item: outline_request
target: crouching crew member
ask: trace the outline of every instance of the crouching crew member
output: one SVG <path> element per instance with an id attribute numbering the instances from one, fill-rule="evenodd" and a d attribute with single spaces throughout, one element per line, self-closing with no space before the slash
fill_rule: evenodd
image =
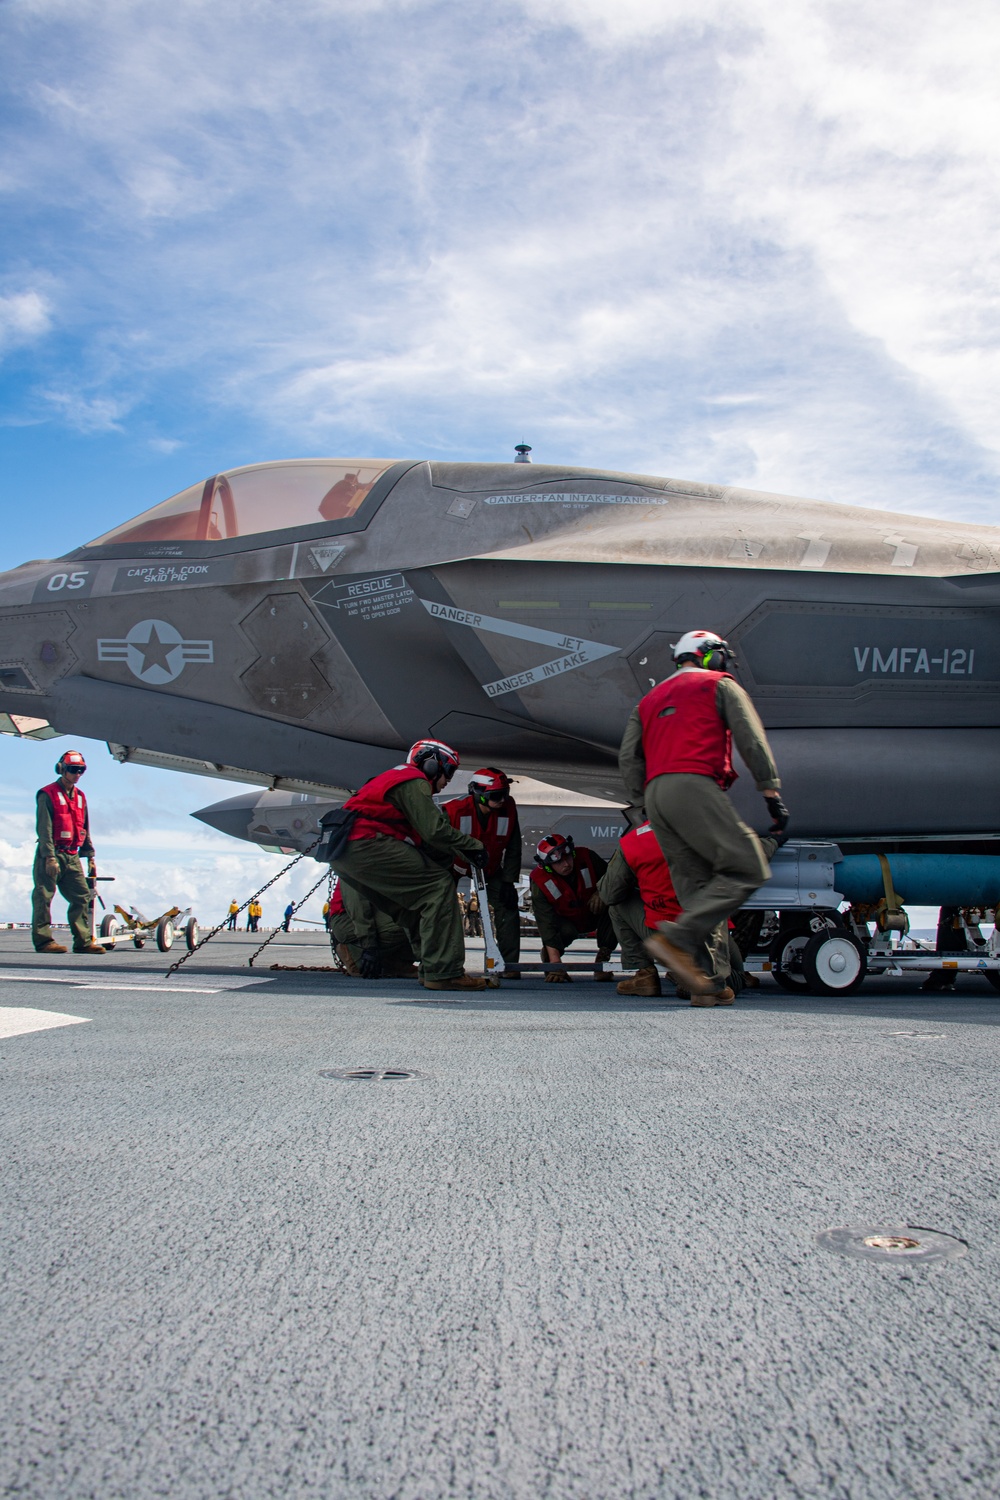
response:
<path id="1" fill-rule="evenodd" d="M 646 823 L 625 833 L 598 886 L 599 892 L 608 905 L 613 924 L 621 946 L 623 969 L 636 969 L 633 977 L 623 979 L 618 986 L 618 993 L 649 998 L 659 997 L 662 993 L 658 971 L 644 948 L 647 940 L 656 934 L 659 922 L 676 920 L 681 911 L 668 866 L 650 824 Z M 728 947 L 729 969 L 726 986 L 738 995 L 747 982 L 741 954 L 730 932 Z M 679 989 L 680 997 L 689 998 L 688 990 Z M 731 1004 L 733 1000 L 717 999 L 716 1003 Z"/>
<path id="2" fill-rule="evenodd" d="M 506 774 L 491 766 L 476 771 L 468 784 L 468 796 L 445 802 L 443 809 L 453 827 L 480 840 L 485 848 L 487 860 L 485 867 L 487 897 L 493 913 L 495 936 L 504 962 L 515 963 L 520 959 L 520 920 L 516 886 L 521 872 L 522 840 L 516 804 L 510 794 L 510 781 Z M 468 863 L 457 858 L 453 867 L 459 879 L 470 874 Z M 519 978 L 519 974 L 505 976 Z"/>
<path id="3" fill-rule="evenodd" d="M 645 943 L 660 921 L 674 920 L 681 911 L 666 862 L 650 824 L 646 823 L 624 834 L 605 872 L 598 884 L 598 892 L 606 904 L 621 947 L 623 969 L 636 971 L 631 978 L 624 978 L 617 986 L 619 994 L 658 998 L 662 992 L 658 971 L 645 949 Z"/>
<path id="4" fill-rule="evenodd" d="M 727 642 L 713 632 L 687 632 L 672 649 L 678 671 L 646 694 L 628 719 L 618 761 L 631 804 L 644 808 L 667 861 L 682 911 L 677 920 L 661 921 L 647 943 L 650 954 L 660 959 L 703 1006 L 731 1001 L 727 919 L 771 874 L 765 854 L 773 851 L 774 843 L 764 844 L 739 818 L 725 794 L 737 777 L 732 764 L 733 740 L 765 799 L 779 840 L 789 820 L 779 793 L 781 785 L 764 729 L 749 697 L 725 669 L 735 659 Z"/>
<path id="5" fill-rule="evenodd" d="M 83 872 L 81 856 L 88 859 L 90 882 L 96 879 L 95 851 L 90 836 L 87 803 L 78 781 L 87 768 L 84 757 L 79 751 L 66 751 L 55 767 L 59 779 L 38 791 L 36 799 L 36 823 L 38 843 L 34 863 L 34 885 L 32 897 L 32 940 L 37 952 L 63 954 L 68 949 L 54 941 L 51 928 L 51 903 L 57 890 L 66 899 L 74 952 L 100 954 L 107 951 L 92 938 L 92 888 Z"/>
<path id="6" fill-rule="evenodd" d="M 422 985 L 432 990 L 477 990 L 485 987 L 485 978 L 464 971 L 464 937 L 451 864 L 458 854 L 481 866 L 486 854 L 480 841 L 455 829 L 433 801 L 433 793 L 442 791 L 461 762 L 457 752 L 437 740 L 420 740 L 411 747 L 406 763 L 371 779 L 343 805 L 356 816 L 345 852 L 331 863 L 345 885 L 400 922 L 418 941 Z M 360 969 L 368 977 L 378 977 L 379 953 L 365 951 Z"/>
<path id="7" fill-rule="evenodd" d="M 381 973 L 388 978 L 417 978 L 412 947 L 403 929 L 387 915 L 342 881 L 337 881 L 325 917 L 337 954 L 347 974 L 353 977 L 363 977 L 359 966 L 365 952 L 377 952 L 381 959 Z"/>
<path id="8" fill-rule="evenodd" d="M 537 848 L 530 884 L 532 908 L 543 946 L 543 961 L 558 964 L 566 948 L 579 937 L 597 937 L 597 963 L 605 963 L 617 944 L 615 931 L 605 904 L 598 891 L 598 882 L 607 869 L 606 862 L 596 852 L 584 847 L 576 848 L 571 838 L 552 833 L 541 840 Z M 569 973 L 555 971 L 546 974 L 546 982 L 567 982 Z M 595 979 L 612 980 L 611 972 L 597 970 Z"/>

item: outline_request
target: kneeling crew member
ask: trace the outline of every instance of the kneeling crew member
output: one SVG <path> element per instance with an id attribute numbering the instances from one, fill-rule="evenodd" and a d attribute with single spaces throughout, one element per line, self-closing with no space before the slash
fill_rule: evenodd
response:
<path id="1" fill-rule="evenodd" d="M 68 920 L 73 936 L 73 952 L 103 954 L 107 950 L 92 940 L 92 887 L 83 873 L 81 855 L 88 860 L 90 882 L 96 881 L 95 851 L 90 836 L 87 803 L 78 781 L 87 768 L 84 757 L 79 751 L 66 751 L 55 767 L 59 779 L 38 791 L 36 801 L 36 822 L 38 843 L 34 863 L 34 885 L 32 897 L 32 939 L 36 951 L 44 953 L 65 953 L 68 949 L 54 941 L 51 928 L 51 903 L 57 889 L 68 903 Z"/>
<path id="2" fill-rule="evenodd" d="M 504 962 L 515 963 L 520 959 L 520 920 L 516 885 L 521 872 L 522 840 L 516 804 L 510 793 L 510 781 L 503 771 L 487 766 L 474 773 L 468 785 L 468 796 L 448 801 L 442 808 L 453 827 L 480 840 L 486 850 L 487 860 L 485 868 L 487 898 L 493 913 L 495 936 Z M 460 879 L 469 874 L 469 864 L 457 858 L 453 869 Z"/>
<path id="3" fill-rule="evenodd" d="M 780 837 L 788 823 L 788 813 L 780 797 L 780 781 L 764 729 L 749 697 L 725 669 L 735 659 L 727 642 L 713 632 L 687 632 L 672 649 L 679 670 L 644 696 L 629 718 L 621 746 L 619 764 L 628 797 L 634 806 L 643 807 L 668 863 L 674 887 L 684 910 L 676 921 L 662 921 L 647 946 L 700 1000 L 701 1004 L 729 1003 L 728 918 L 771 874 L 761 839 L 739 818 L 725 794 L 736 778 L 731 756 L 733 740 L 768 804 L 773 832 Z"/>
<path id="4" fill-rule="evenodd" d="M 382 976 L 389 978 L 417 978 L 412 948 L 403 929 L 386 914 L 378 909 L 345 882 L 337 881 L 326 915 L 327 926 L 336 947 L 336 953 L 348 975 L 363 978 L 359 965 L 365 953 L 375 951 L 380 955 Z"/>
<path id="5" fill-rule="evenodd" d="M 544 962 L 559 963 L 566 948 L 580 936 L 597 937 L 597 963 L 605 963 L 618 943 L 611 918 L 597 888 L 599 880 L 607 868 L 606 862 L 596 852 L 584 847 L 576 848 L 572 839 L 553 833 L 541 839 L 535 857 L 536 866 L 530 877 L 532 909 L 543 945 Z M 546 982 L 567 982 L 571 976 L 563 971 L 546 973 Z M 608 981 L 614 978 L 610 971 L 596 970 L 595 979 Z"/>
<path id="6" fill-rule="evenodd" d="M 419 938 L 421 979 L 425 987 L 436 990 L 476 990 L 485 988 L 485 978 L 464 972 L 465 947 L 456 889 L 450 866 L 457 854 L 479 865 L 486 859 L 482 843 L 454 828 L 434 802 L 433 793 L 442 791 L 461 762 L 458 753 L 439 741 L 422 740 L 413 745 L 405 763 L 371 779 L 343 805 L 356 816 L 345 852 L 331 863 L 337 874 L 363 898 L 399 920 L 409 930 L 415 917 Z M 378 954 L 366 955 L 360 971 L 367 977 L 378 977 Z"/>

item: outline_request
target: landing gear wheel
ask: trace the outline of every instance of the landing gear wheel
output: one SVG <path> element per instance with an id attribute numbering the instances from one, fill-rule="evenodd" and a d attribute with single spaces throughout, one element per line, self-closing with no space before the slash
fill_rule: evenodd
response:
<path id="1" fill-rule="evenodd" d="M 146 940 L 145 936 L 135 936 L 133 939 L 133 944 L 136 949 L 140 950 L 144 948 Z"/>
<path id="2" fill-rule="evenodd" d="M 121 923 L 116 915 L 109 913 L 102 918 L 100 929 L 100 937 L 102 944 L 106 943 L 109 952 L 114 952 L 117 945 L 115 940 L 121 933 Z"/>
<path id="3" fill-rule="evenodd" d="M 175 932 L 172 920 L 168 918 L 164 918 L 157 924 L 156 933 L 157 948 L 162 952 L 168 952 L 173 944 Z"/>
<path id="4" fill-rule="evenodd" d="M 861 987 L 867 972 L 866 956 L 862 946 L 847 932 L 825 931 L 812 936 L 802 951 L 801 966 L 808 992 L 821 995 L 839 995 L 852 994 Z"/>
<path id="5" fill-rule="evenodd" d="M 802 994 L 807 993 L 807 983 L 801 968 L 803 953 L 811 937 L 810 933 L 792 929 L 779 933 L 772 941 L 769 951 L 772 976 L 780 987 L 791 993 Z"/>
<path id="6" fill-rule="evenodd" d="M 983 976 L 994 990 L 1000 991 L 1000 971 L 990 970 L 984 970 Z"/>
<path id="7" fill-rule="evenodd" d="M 184 928 L 185 941 L 188 949 L 192 950 L 197 946 L 199 938 L 199 925 L 196 918 L 191 917 L 185 925 Z"/>

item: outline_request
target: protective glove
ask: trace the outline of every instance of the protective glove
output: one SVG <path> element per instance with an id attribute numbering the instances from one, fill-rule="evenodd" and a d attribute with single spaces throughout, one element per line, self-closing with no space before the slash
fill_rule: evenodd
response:
<path id="1" fill-rule="evenodd" d="M 97 867 L 94 859 L 88 859 L 88 876 L 91 881 L 96 881 L 97 877 Z"/>
<path id="2" fill-rule="evenodd" d="M 56 878 L 59 873 L 59 864 L 57 859 L 51 857 L 46 859 L 45 864 L 45 870 L 47 875 L 51 878 Z"/>
<path id="3" fill-rule="evenodd" d="M 481 846 L 478 850 L 465 852 L 464 856 L 469 863 L 481 871 L 485 872 L 488 861 L 488 855 L 485 847 Z"/>
<path id="4" fill-rule="evenodd" d="M 364 948 L 361 953 L 358 963 L 358 969 L 361 977 L 368 979 L 378 979 L 382 974 L 382 962 L 380 949 Z"/>
<path id="5" fill-rule="evenodd" d="M 771 827 L 768 832 L 778 834 L 783 833 L 787 827 L 790 819 L 790 813 L 777 792 L 764 793 L 765 802 L 772 819 Z"/>
<path id="6" fill-rule="evenodd" d="M 511 910 L 517 910 L 519 905 L 517 889 L 514 884 L 504 883 L 500 885 L 500 904 L 505 908 Z"/>
<path id="7" fill-rule="evenodd" d="M 600 915 L 606 908 L 607 904 L 599 893 L 595 891 L 590 897 L 587 903 L 587 908 L 590 913 L 594 915 Z"/>

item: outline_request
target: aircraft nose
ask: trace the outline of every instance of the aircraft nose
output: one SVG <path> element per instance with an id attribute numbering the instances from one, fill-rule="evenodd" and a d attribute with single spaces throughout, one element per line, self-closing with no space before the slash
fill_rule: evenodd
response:
<path id="1" fill-rule="evenodd" d="M 229 799 L 225 799 L 193 812 L 191 815 L 217 831 L 236 838 L 246 839 L 252 816 L 262 795 L 261 791 L 255 790 Z"/>

